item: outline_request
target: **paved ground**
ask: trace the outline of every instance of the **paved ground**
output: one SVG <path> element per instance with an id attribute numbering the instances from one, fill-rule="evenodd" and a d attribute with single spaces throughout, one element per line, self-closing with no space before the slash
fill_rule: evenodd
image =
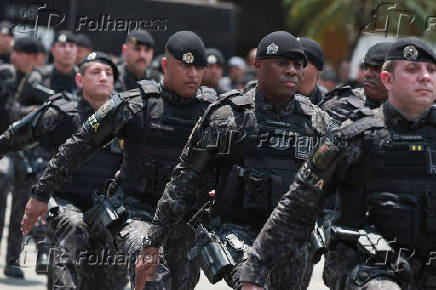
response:
<path id="1" fill-rule="evenodd" d="M 21 256 L 20 260 L 23 261 L 25 260 L 28 267 L 23 268 L 25 275 L 25 280 L 4 277 L 3 270 L 5 263 L 5 246 L 8 230 L 8 220 L 9 214 L 7 211 L 6 218 L 7 216 L 6 225 L 3 234 L 3 240 L 1 241 L 0 260 L 0 289 L 4 290 L 21 289 L 38 290 L 46 289 L 46 276 L 40 275 L 35 275 L 34 268 L 36 257 L 35 247 L 32 245 L 26 246 L 26 251 Z M 315 268 L 311 283 L 308 289 L 311 290 L 322 290 L 329 289 L 324 286 L 321 278 L 323 261 L 321 261 Z M 202 275 L 196 290 L 224 290 L 231 289 L 223 282 L 212 285 L 209 283 L 206 277 Z M 10 196 L 8 199 L 8 205 L 10 205 Z"/>

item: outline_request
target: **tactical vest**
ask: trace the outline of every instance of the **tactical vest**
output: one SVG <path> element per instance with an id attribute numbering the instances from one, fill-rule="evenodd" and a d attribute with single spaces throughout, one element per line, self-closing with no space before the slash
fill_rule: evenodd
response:
<path id="1" fill-rule="evenodd" d="M 341 215 L 337 224 L 355 227 L 361 227 L 373 226 L 389 241 L 396 241 L 391 245 L 396 248 L 404 247 L 411 250 L 416 249 L 418 254 L 424 255 L 430 251 L 436 251 L 436 122 L 430 122 L 425 124 L 418 129 L 404 133 L 385 129 L 380 129 L 377 134 L 370 130 L 364 131 L 365 145 L 364 154 L 352 168 L 348 178 L 338 190 L 341 200 Z"/>
<path id="2" fill-rule="evenodd" d="M 228 169 L 222 171 L 228 173 L 226 177 L 220 177 L 215 197 L 215 208 L 216 214 L 225 220 L 258 227 L 262 226 L 284 193 L 288 191 L 295 174 L 307 157 L 315 141 L 316 132 L 312 129 L 311 119 L 312 111 L 310 100 L 301 96 L 296 96 L 296 112 L 280 121 L 273 121 L 266 118 L 262 113 L 252 108 L 244 110 L 244 120 L 248 121 L 243 134 L 245 134 L 243 148 L 239 150 L 242 157 L 240 161 L 232 159 Z M 253 104 L 255 89 L 242 96 L 231 97 L 232 106 L 238 109 L 237 107 L 249 103 Z"/>
<path id="3" fill-rule="evenodd" d="M 118 138 L 113 141 L 97 152 L 88 160 L 83 163 L 73 172 L 71 182 L 64 184 L 64 186 L 54 195 L 69 201 L 83 210 L 87 210 L 92 206 L 93 194 L 96 191 L 103 193 L 105 189 L 105 184 L 108 179 L 113 179 L 117 170 L 121 167 L 122 156 Z M 57 152 L 58 147 L 68 138 L 78 130 L 87 119 L 93 111 L 80 110 L 77 102 L 68 100 L 64 98 L 51 99 L 52 103 L 51 106 L 56 107 L 64 114 L 64 118 L 56 129 L 47 138 L 50 140 L 42 140 L 40 145 L 47 144 L 51 147 L 51 152 Z"/>
<path id="4" fill-rule="evenodd" d="M 141 89 L 143 93 L 143 99 L 146 104 L 142 112 L 142 118 L 138 118 L 127 127 L 129 139 L 125 144 L 123 163 L 121 173 L 123 188 L 126 194 L 135 196 L 141 200 L 156 204 L 163 192 L 166 184 L 170 179 L 172 171 L 179 162 L 179 157 L 195 124 L 203 114 L 208 104 L 195 98 L 185 103 L 175 103 L 161 96 L 160 88 L 152 81 L 140 81 Z M 137 138 L 130 138 L 130 136 L 137 136 Z"/>

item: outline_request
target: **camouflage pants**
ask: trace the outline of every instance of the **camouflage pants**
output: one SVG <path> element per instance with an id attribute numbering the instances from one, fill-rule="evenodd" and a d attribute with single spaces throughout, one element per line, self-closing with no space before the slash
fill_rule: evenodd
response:
<path id="1" fill-rule="evenodd" d="M 305 247 L 299 250 L 289 254 L 285 259 L 278 261 L 268 277 L 264 288 L 268 290 L 273 290 L 306 289 L 308 285 L 305 285 L 310 279 L 305 278 L 305 275 L 311 275 L 311 271 L 307 271 L 307 267 L 313 267 L 308 258 L 307 248 Z M 234 289 L 241 289 L 242 285 L 239 280 L 239 274 L 240 268 L 247 257 L 247 254 L 253 243 L 258 233 L 247 227 L 234 224 L 222 224 L 219 228 L 217 233 L 224 242 L 226 247 L 235 261 L 236 265 L 231 272 L 224 276 L 228 285 Z"/>
<path id="2" fill-rule="evenodd" d="M 31 188 L 35 181 L 35 177 L 32 175 L 27 175 L 19 169 L 19 161 L 12 157 L 8 165 L 4 164 L 5 160 L 4 157 L 1 162 L 3 167 L 6 166 L 9 168 L 2 168 L 3 173 L 0 173 L 1 182 L 0 203 L 1 208 L 0 211 L 0 228 L 2 232 L 4 223 L 9 181 L 12 181 L 13 188 L 11 192 L 12 196 L 12 204 L 10 213 L 9 228 L 9 232 L 7 242 L 7 249 L 6 262 L 10 263 L 14 261 L 18 262 L 22 248 L 22 244 L 23 238 L 20 224 L 29 195 Z M 1 238 L 1 232 L 0 234 L 0 240 Z"/>
<path id="3" fill-rule="evenodd" d="M 48 218 L 48 222 L 54 238 L 52 278 L 53 289 L 123 289 L 127 282 L 126 262 L 125 264 L 122 259 L 116 259 L 119 255 L 113 245 L 113 240 L 111 234 L 105 229 L 98 225 L 90 227 L 83 221 L 83 213 L 79 209 L 69 202 L 55 197 L 59 210 Z"/>
<path id="4" fill-rule="evenodd" d="M 153 281 L 146 283 L 145 289 L 162 290 L 185 290 L 194 289 L 199 280 L 200 272 L 199 265 L 188 262 L 187 254 L 193 246 L 195 241 L 195 233 L 187 226 L 181 225 L 171 233 L 167 241 L 160 250 L 161 261 L 157 271 L 153 278 Z M 124 224 L 119 231 L 119 236 L 118 245 L 127 253 L 130 262 L 129 266 L 132 288 L 134 284 L 134 264 L 138 255 L 142 249 L 142 240 L 149 228 L 152 217 L 153 210 L 150 205 L 142 203 L 134 198 L 126 197 L 124 201 L 124 206 L 128 209 L 130 218 Z"/>

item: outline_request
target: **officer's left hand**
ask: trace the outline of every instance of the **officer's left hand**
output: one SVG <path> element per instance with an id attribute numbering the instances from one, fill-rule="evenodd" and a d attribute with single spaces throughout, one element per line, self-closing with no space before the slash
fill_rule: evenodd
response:
<path id="1" fill-rule="evenodd" d="M 244 281 L 243 286 L 241 290 L 264 290 L 264 288 L 259 286 L 258 285 L 247 282 L 245 282 Z"/>
<path id="2" fill-rule="evenodd" d="M 159 262 L 159 248 L 148 247 L 143 249 L 141 253 L 137 258 L 135 265 L 135 289 L 143 289 L 147 281 L 152 281 L 153 276 L 157 269 Z"/>
<path id="3" fill-rule="evenodd" d="M 47 214 L 48 208 L 48 203 L 39 201 L 33 198 L 30 198 L 26 205 L 25 211 L 23 217 L 21 221 L 21 230 L 23 234 L 23 235 L 27 235 L 31 230 L 39 217 L 41 217 L 41 220 L 44 225 L 45 223 L 45 219 Z"/>

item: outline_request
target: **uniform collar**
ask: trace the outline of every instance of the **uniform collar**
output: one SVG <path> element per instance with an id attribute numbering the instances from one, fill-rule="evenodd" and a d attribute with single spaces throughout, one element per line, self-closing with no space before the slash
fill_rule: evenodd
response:
<path id="1" fill-rule="evenodd" d="M 193 98 L 183 98 L 179 95 L 171 91 L 167 88 L 161 83 L 160 85 L 161 97 L 165 100 L 171 103 L 176 104 L 188 104 L 193 102 L 196 97 L 196 96 L 191 97 Z"/>
<path id="2" fill-rule="evenodd" d="M 95 111 L 89 103 L 89 102 L 84 99 L 82 93 L 82 91 L 80 91 L 77 96 L 77 110 L 82 119 L 85 120 L 95 112 Z"/>
<path id="3" fill-rule="evenodd" d="M 387 101 L 383 104 L 383 109 L 386 126 L 389 127 L 400 130 L 405 130 L 417 128 L 427 121 L 430 112 L 431 106 L 419 119 L 412 121 L 408 120 L 405 116 L 396 109 Z"/>
<path id="4" fill-rule="evenodd" d="M 256 87 L 255 102 L 255 104 L 256 110 L 265 111 L 263 112 L 282 113 L 293 113 L 295 110 L 295 97 L 290 100 L 285 102 L 273 102 L 267 99 L 267 97 L 260 91 L 258 87 Z"/>

